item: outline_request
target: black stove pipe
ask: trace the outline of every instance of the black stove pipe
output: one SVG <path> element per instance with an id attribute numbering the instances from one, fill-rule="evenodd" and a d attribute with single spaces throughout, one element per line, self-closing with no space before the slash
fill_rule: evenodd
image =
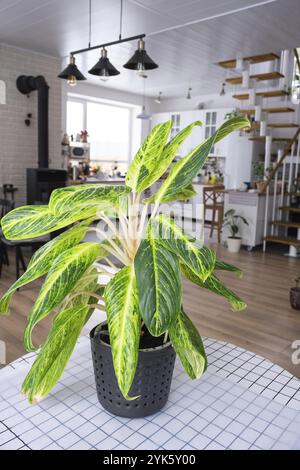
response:
<path id="1" fill-rule="evenodd" d="M 17 80 L 17 89 L 23 94 L 29 95 L 33 91 L 38 91 L 38 168 L 49 168 L 49 87 L 44 77 L 42 76 L 37 76 L 37 77 L 21 75 Z"/>

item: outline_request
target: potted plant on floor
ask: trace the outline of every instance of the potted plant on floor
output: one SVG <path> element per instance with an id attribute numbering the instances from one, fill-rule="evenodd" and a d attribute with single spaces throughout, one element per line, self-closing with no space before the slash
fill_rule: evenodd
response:
<path id="1" fill-rule="evenodd" d="M 238 253 L 240 250 L 242 239 L 238 236 L 240 229 L 239 224 L 241 222 L 248 226 L 248 222 L 246 218 L 236 213 L 235 209 L 230 209 L 225 213 L 223 227 L 229 227 L 230 232 L 231 236 L 227 238 L 227 243 L 228 251 L 232 253 Z"/>
<path id="2" fill-rule="evenodd" d="M 8 314 L 11 297 L 17 289 L 42 276 L 47 276 L 29 315 L 24 335 L 24 344 L 27 351 L 36 351 L 32 336 L 33 328 L 50 313 L 55 313 L 51 330 L 21 388 L 30 403 L 37 403 L 48 394 L 62 374 L 82 329 L 95 308 L 106 310 L 107 320 L 90 333 L 98 398 L 105 409 L 121 416 L 144 416 L 158 410 L 166 403 L 170 388 L 176 352 L 189 378 L 199 378 L 206 368 L 207 361 L 201 337 L 183 309 L 181 283 L 182 275 L 202 288 L 224 297 L 236 311 L 244 309 L 246 304 L 217 278 L 217 271 L 224 270 L 240 273 L 237 268 L 216 259 L 216 254 L 185 234 L 172 219 L 159 214 L 159 204 L 190 199 L 195 193 L 192 182 L 205 162 L 213 145 L 233 131 L 250 125 L 246 118 L 240 117 L 226 121 L 210 138 L 172 165 L 156 194 L 142 201 L 142 212 L 137 211 L 144 192 L 165 174 L 183 142 L 200 122 L 193 122 L 168 142 L 172 121 L 157 125 L 148 136 L 129 167 L 125 186 L 86 185 L 72 186 L 53 190 L 48 206 L 28 206 L 16 208 L 1 220 L 3 233 L 9 240 L 20 240 L 39 236 L 75 224 L 38 250 L 33 256 L 26 271 L 6 293 L 0 302 L 1 314 Z M 88 231 L 94 231 L 103 238 L 100 243 L 82 242 Z M 102 221 L 110 228 L 110 236 L 100 227 L 90 226 L 94 221 Z M 111 278 L 107 285 L 98 285 L 98 276 L 104 272 Z M 119 259 L 122 268 L 117 269 L 112 259 Z M 112 213 L 118 216 L 118 224 L 112 223 Z M 147 214 L 152 207 L 150 220 Z"/>

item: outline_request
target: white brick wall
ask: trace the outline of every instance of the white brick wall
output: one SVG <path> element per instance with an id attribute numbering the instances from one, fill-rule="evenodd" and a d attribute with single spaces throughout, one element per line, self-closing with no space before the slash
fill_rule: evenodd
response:
<path id="1" fill-rule="evenodd" d="M 29 98 L 19 92 L 16 87 L 16 80 L 19 75 L 43 75 L 50 87 L 49 94 L 49 156 L 51 168 L 61 168 L 61 127 L 62 95 L 61 80 L 57 78 L 61 65 L 61 59 L 50 57 L 4 45 L 0 45 L 0 79 L 6 83 L 6 105 L 0 105 L 0 186 L 4 183 L 12 183 L 19 188 L 16 197 L 17 204 L 26 204 L 26 167 L 37 167 L 37 92 L 33 92 Z M 31 127 L 26 127 L 24 122 L 27 113 L 32 113 Z"/>

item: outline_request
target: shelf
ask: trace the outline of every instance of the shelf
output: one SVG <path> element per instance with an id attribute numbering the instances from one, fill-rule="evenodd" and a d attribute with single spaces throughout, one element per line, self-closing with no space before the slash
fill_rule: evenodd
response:
<path id="1" fill-rule="evenodd" d="M 248 61 L 251 64 L 255 64 L 272 61 L 276 60 L 280 58 L 277 54 L 273 53 L 269 53 L 265 54 L 262 54 L 243 58 L 244 61 Z M 223 61 L 219 62 L 218 65 L 226 69 L 236 68 L 236 63 L 237 63 L 236 59 L 229 59 L 231 60 Z"/>
<path id="2" fill-rule="evenodd" d="M 272 91 L 269 91 L 257 92 L 256 95 L 257 96 L 265 98 L 271 98 L 280 97 L 289 96 L 289 93 L 287 91 L 283 90 L 276 90 Z M 246 100 L 250 99 L 250 97 L 249 93 L 244 93 L 246 94 L 237 94 L 233 95 L 233 98 L 239 100 Z"/>
<path id="3" fill-rule="evenodd" d="M 284 77 L 285 76 L 278 72 L 269 72 L 271 73 L 266 73 L 250 75 L 250 79 L 257 81 L 261 81 L 276 80 Z M 242 84 L 242 76 L 236 76 L 238 77 L 233 77 L 225 79 L 226 82 L 233 85 L 237 85 Z"/>

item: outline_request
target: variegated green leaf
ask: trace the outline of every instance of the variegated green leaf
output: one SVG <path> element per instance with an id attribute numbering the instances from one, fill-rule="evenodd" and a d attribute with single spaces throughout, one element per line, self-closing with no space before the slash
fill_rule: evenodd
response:
<path id="1" fill-rule="evenodd" d="M 181 301 L 181 283 L 178 256 L 165 248 L 160 239 L 156 238 L 150 226 L 149 225 L 148 238 L 142 241 L 139 248 L 134 261 L 139 297 L 140 313 L 148 329 L 153 336 L 159 336 L 168 330 L 175 317 L 180 309 Z"/>
<path id="2" fill-rule="evenodd" d="M 172 195 L 168 198 L 164 199 L 164 203 L 176 201 L 186 201 L 195 197 L 197 194 L 192 184 L 191 184 L 186 187 L 182 189 L 179 190 L 178 193 Z M 143 199 L 143 203 L 153 204 L 151 203 L 155 202 L 155 196 L 156 195 L 154 195 L 149 198 L 147 198 Z"/>
<path id="3" fill-rule="evenodd" d="M 248 305 L 233 292 L 229 289 L 213 274 L 207 278 L 205 282 L 202 281 L 200 277 L 195 275 L 195 273 L 190 270 L 187 266 L 182 264 L 181 267 L 184 274 L 190 281 L 194 283 L 203 288 L 207 289 L 216 294 L 225 298 L 229 302 L 231 306 L 233 311 L 240 311 L 244 310 Z"/>
<path id="4" fill-rule="evenodd" d="M 88 307 L 88 303 L 94 303 L 98 300 L 89 295 L 83 295 L 77 297 L 71 301 L 69 305 L 54 318 L 53 324 L 50 332 L 46 340 L 28 374 L 22 386 L 22 391 L 27 397 L 30 403 L 37 403 L 49 393 L 56 383 L 62 374 L 74 349 L 77 340 L 84 325 L 89 318 L 93 310 Z M 90 292 L 96 292 L 98 295 L 97 284 L 97 272 L 94 270 L 95 278 L 92 282 L 89 277 L 85 280 L 81 279 L 81 287 Z"/>
<path id="5" fill-rule="evenodd" d="M 141 179 L 142 182 L 137 189 L 139 192 L 149 187 L 156 181 L 165 173 L 172 162 L 174 158 L 177 154 L 178 150 L 182 144 L 191 133 L 195 126 L 202 126 L 202 123 L 199 121 L 195 121 L 186 127 L 182 130 L 167 144 L 165 146 L 159 158 L 155 156 L 153 160 L 149 161 L 148 165 L 149 175 Z M 188 199 L 192 197 L 196 194 L 191 186 L 182 191 L 181 192 L 176 200 L 184 200 Z"/>
<path id="6" fill-rule="evenodd" d="M 128 396 L 135 374 L 138 359 L 138 355 L 140 336 L 140 331 L 141 321 L 139 313 L 135 274 L 133 265 L 129 265 L 121 269 L 106 286 L 104 293 L 110 340 L 112 352 L 114 368 L 119 387 L 125 399 L 130 400 L 137 398 Z"/>
<path id="7" fill-rule="evenodd" d="M 167 122 L 156 125 L 149 134 L 134 158 L 129 168 L 126 179 L 126 184 L 135 191 L 140 192 L 153 184 L 164 172 L 164 168 L 165 162 L 162 162 L 163 171 L 160 173 L 159 167 L 163 150 L 172 126 L 172 121 L 167 121 Z M 165 155 L 165 159 L 169 158 L 169 153 Z M 160 175 L 157 178 L 156 175 Z"/>
<path id="8" fill-rule="evenodd" d="M 55 258 L 63 252 L 80 243 L 84 237 L 88 228 L 90 221 L 85 221 L 64 232 L 44 245 L 34 253 L 29 263 L 26 271 L 7 291 L 0 301 L 0 315 L 7 315 L 9 312 L 9 305 L 12 297 L 16 290 L 25 285 L 46 274 L 49 270 Z"/>
<path id="9" fill-rule="evenodd" d="M 175 223 L 173 219 L 165 215 L 161 214 L 151 222 L 151 229 L 156 238 L 161 240 L 161 243 L 169 250 L 179 257 L 181 261 L 185 264 L 198 276 L 204 281 L 209 277 L 214 269 L 216 260 L 216 256 L 215 252 L 207 247 L 200 247 L 195 239 L 193 239 L 189 236 Z"/>
<path id="10" fill-rule="evenodd" d="M 182 309 L 177 316 L 175 321 L 169 329 L 169 334 L 171 342 L 181 362 L 183 367 L 191 379 L 199 379 L 207 367 L 207 359 L 203 343 L 200 335 L 191 321 L 183 311 Z"/>
<path id="11" fill-rule="evenodd" d="M 126 196 L 130 193 L 131 189 L 123 185 L 117 185 L 87 184 L 85 185 L 69 186 L 57 189 L 52 192 L 49 203 L 49 209 L 52 214 L 56 216 L 75 209 L 87 210 L 96 208 L 97 212 L 109 210 L 116 208 L 123 207 L 126 200 Z"/>
<path id="12" fill-rule="evenodd" d="M 241 278 L 243 275 L 243 273 L 240 268 L 237 267 L 233 265 L 227 263 L 223 261 L 217 260 L 215 265 L 215 269 L 218 270 L 222 270 L 235 273 Z"/>
<path id="13" fill-rule="evenodd" d="M 35 349 L 32 343 L 31 335 L 34 327 L 40 320 L 46 316 L 56 307 L 62 302 L 65 297 L 73 288 L 77 282 L 85 272 L 100 255 L 101 251 L 99 244 L 95 243 L 84 243 L 77 246 L 73 247 L 66 251 L 56 258 L 50 269 L 36 301 L 30 312 L 27 323 L 24 335 L 24 345 L 27 351 L 34 351 Z"/>
<path id="14" fill-rule="evenodd" d="M 158 204 L 169 201 L 174 200 L 176 195 L 184 188 L 191 184 L 197 174 L 204 164 L 213 146 L 222 139 L 232 132 L 241 128 L 244 128 L 250 125 L 249 120 L 245 117 L 236 117 L 227 121 L 218 129 L 214 135 L 198 146 L 185 157 L 177 161 L 172 168 L 167 178 L 163 183 L 151 202 Z"/>
<path id="15" fill-rule="evenodd" d="M 15 209 L 10 212 L 1 219 L 1 224 L 3 231 L 5 237 L 10 240 L 21 240 L 38 237 L 65 227 L 78 221 L 88 219 L 96 216 L 96 208 L 92 207 L 87 209 L 77 208 L 76 209 L 64 214 L 56 216 L 50 213 L 48 206 L 34 206 L 23 206 Z"/>

